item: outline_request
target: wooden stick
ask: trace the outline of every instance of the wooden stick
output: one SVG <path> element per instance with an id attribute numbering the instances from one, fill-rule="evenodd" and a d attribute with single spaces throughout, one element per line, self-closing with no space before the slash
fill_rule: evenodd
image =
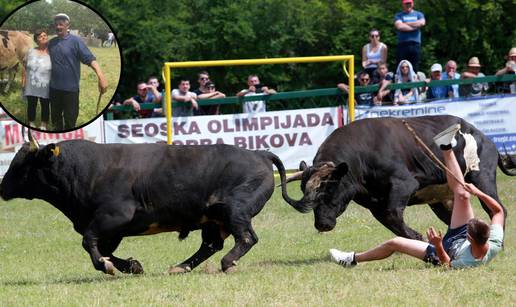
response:
<path id="1" fill-rule="evenodd" d="M 413 135 L 416 141 L 424 150 L 429 158 L 440 167 L 444 170 L 446 171 L 455 178 L 455 180 L 463 186 L 465 186 L 465 184 L 463 178 L 459 179 L 445 164 L 441 162 L 437 156 L 433 153 L 423 141 L 417 134 L 415 130 L 404 120 L 402 120 L 403 123 L 406 127 Z"/>
<path id="2" fill-rule="evenodd" d="M 95 116 L 99 114 L 99 110 L 101 99 L 101 98 L 103 94 L 104 93 L 100 92 L 99 95 L 97 103 Z"/>

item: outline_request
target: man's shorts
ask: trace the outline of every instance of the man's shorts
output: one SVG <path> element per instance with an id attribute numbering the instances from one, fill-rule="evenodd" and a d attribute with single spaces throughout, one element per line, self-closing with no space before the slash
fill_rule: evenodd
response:
<path id="1" fill-rule="evenodd" d="M 456 228 L 448 228 L 448 229 L 442 241 L 444 250 L 450 257 L 452 260 L 454 255 L 456 247 L 454 243 L 462 242 L 467 239 L 467 223 L 461 226 Z M 426 250 L 425 256 L 423 260 L 426 262 L 430 262 L 435 265 L 439 265 L 439 259 L 436 252 L 435 245 L 429 244 Z"/>

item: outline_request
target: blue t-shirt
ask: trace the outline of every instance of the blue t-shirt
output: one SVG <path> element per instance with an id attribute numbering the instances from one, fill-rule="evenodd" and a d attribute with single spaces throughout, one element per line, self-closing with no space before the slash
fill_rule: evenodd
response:
<path id="1" fill-rule="evenodd" d="M 428 89 L 426 98 L 429 99 L 449 98 L 449 92 L 453 91 L 452 90 L 451 86 L 435 86 L 433 87 L 429 87 Z"/>
<path id="2" fill-rule="evenodd" d="M 51 88 L 64 91 L 77 92 L 79 91 L 80 72 L 80 63 L 88 65 L 97 58 L 94 56 L 80 37 L 69 34 L 63 38 L 57 37 L 50 40 L 48 48 L 52 64 L 51 78 L 50 83 Z"/>
<path id="3" fill-rule="evenodd" d="M 421 30 L 417 28 L 417 30 L 409 32 L 397 31 L 397 35 L 398 43 L 407 42 L 416 42 L 421 44 Z M 414 22 L 425 18 L 423 13 L 415 10 L 413 10 L 409 13 L 403 12 L 398 12 L 395 16 L 395 22 L 399 20 L 405 23 L 408 22 Z"/>

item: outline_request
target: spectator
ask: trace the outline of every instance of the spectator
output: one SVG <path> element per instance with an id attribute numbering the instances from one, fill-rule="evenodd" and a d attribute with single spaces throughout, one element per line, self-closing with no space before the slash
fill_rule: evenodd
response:
<path id="1" fill-rule="evenodd" d="M 199 88 L 194 91 L 197 95 L 198 99 L 207 99 L 224 98 L 227 96 L 223 93 L 215 90 L 214 91 L 215 85 L 210 79 L 208 72 L 203 71 L 198 74 L 198 78 Z M 199 106 L 199 110 L 194 110 L 194 115 L 218 115 L 219 111 L 220 105 L 207 105 L 203 106 Z M 207 85 L 211 83 L 211 88 Z"/>
<path id="2" fill-rule="evenodd" d="M 379 89 L 374 97 L 373 101 L 375 105 L 381 105 L 387 103 L 392 103 L 393 100 L 390 93 L 389 85 L 393 82 L 394 78 L 394 74 L 388 71 L 388 65 L 384 62 L 380 61 L 378 64 L 378 68 L 374 71 L 372 78 L 372 84 L 378 84 Z"/>
<path id="3" fill-rule="evenodd" d="M 508 62 L 507 60 L 505 67 L 501 69 L 496 72 L 496 76 L 500 76 L 506 74 L 516 74 L 516 62 L 511 60 L 509 60 Z M 511 83 L 505 82 L 501 87 L 501 92 L 505 93 L 509 93 L 513 94 L 516 93 L 516 80 Z"/>
<path id="4" fill-rule="evenodd" d="M 427 96 L 426 90 L 426 86 L 423 85 L 422 87 L 418 87 L 418 95 L 417 100 L 418 102 L 427 100 L 426 99 L 426 94 Z M 420 71 L 419 70 L 416 74 L 416 82 L 420 81 L 424 83 L 427 78 L 424 72 Z"/>
<path id="5" fill-rule="evenodd" d="M 50 84 L 51 117 L 54 128 L 58 131 L 65 129 L 72 129 L 76 127 L 76 123 L 79 113 L 80 64 L 82 63 L 91 67 L 96 74 L 98 79 L 98 89 L 101 94 L 106 93 L 108 84 L 94 56 L 80 37 L 73 35 L 69 33 L 70 19 L 66 14 L 61 13 L 54 16 L 54 23 L 57 33 L 57 37 L 52 38 L 49 43 L 48 48 L 52 64 L 52 68 Z"/>
<path id="6" fill-rule="evenodd" d="M 175 116 L 183 117 L 186 116 L 193 116 L 193 109 L 197 110 L 199 107 L 197 101 L 197 95 L 193 92 L 189 91 L 190 89 L 190 81 L 187 79 L 181 79 L 180 81 L 179 88 L 172 91 L 172 100 L 175 101 L 180 102 L 188 104 L 183 106 L 178 106 L 174 108 L 172 114 Z"/>
<path id="7" fill-rule="evenodd" d="M 259 79 L 257 75 L 249 75 L 247 81 L 248 85 L 248 89 L 243 89 L 235 95 L 239 97 L 246 96 L 252 96 L 263 95 L 276 94 L 275 90 L 261 84 Z M 243 105 L 243 113 L 253 113 L 266 112 L 266 104 L 264 100 L 255 100 L 253 101 L 245 101 Z"/>
<path id="8" fill-rule="evenodd" d="M 426 93 L 426 98 L 430 100 L 431 99 L 438 99 L 447 98 L 451 95 L 453 95 L 453 91 L 451 87 L 452 86 L 432 86 L 427 89 Z M 431 66 L 431 77 L 432 78 L 424 80 L 428 83 L 432 81 L 433 80 L 441 80 L 442 68 L 442 66 L 438 63 L 436 63 Z"/>
<path id="9" fill-rule="evenodd" d="M 152 109 L 141 109 L 141 104 L 146 103 L 155 103 L 157 98 L 154 96 L 148 94 L 150 88 L 155 88 L 151 85 L 149 85 L 142 81 L 137 83 L 137 95 L 134 96 L 125 100 L 123 104 L 125 105 L 129 105 L 133 106 L 133 108 L 138 114 L 138 118 L 148 118 L 152 117 L 153 111 Z"/>
<path id="10" fill-rule="evenodd" d="M 413 0 L 402 0 L 403 11 L 399 12 L 395 15 L 395 21 L 394 25 L 397 31 L 397 45 L 396 56 L 397 66 L 403 59 L 407 59 L 414 67 L 414 71 L 419 71 L 419 67 L 421 55 L 421 28 L 427 24 L 423 13 L 415 10 Z"/>
<path id="11" fill-rule="evenodd" d="M 417 81 L 418 78 L 416 74 L 413 70 L 410 62 L 406 60 L 402 60 L 398 66 L 396 72 L 395 77 L 395 81 L 397 84 L 413 82 Z M 412 88 L 396 89 L 394 96 L 394 105 L 405 104 L 416 102 L 418 97 L 418 88 Z"/>
<path id="12" fill-rule="evenodd" d="M 460 95 L 467 97 L 471 96 L 472 97 L 476 97 L 484 95 L 489 88 L 488 83 L 474 83 L 472 84 L 465 84 L 460 86 Z M 481 72 L 480 73 L 481 65 L 479 60 L 476 56 L 469 59 L 467 69 L 466 71 L 462 73 L 461 78 L 464 79 L 484 77 L 486 76 Z"/>
<path id="13" fill-rule="evenodd" d="M 378 66 L 379 62 L 387 62 L 387 53 L 388 49 L 386 45 L 380 41 L 380 32 L 376 29 L 372 29 L 369 34 L 370 43 L 363 46 L 362 51 L 362 66 L 367 73 L 371 76 Z"/>
<path id="14" fill-rule="evenodd" d="M 162 107 L 160 108 L 154 108 L 153 110 L 152 117 L 160 117 L 164 116 L 163 109 L 164 111 L 164 104 L 163 106 L 164 101 L 163 97 L 164 93 L 160 88 L 160 84 L 159 79 L 155 76 L 150 76 L 148 79 L 147 83 L 148 87 L 147 95 L 151 97 L 151 99 L 149 99 L 155 103 L 159 103 L 162 102 Z"/>
<path id="15" fill-rule="evenodd" d="M 373 93 L 369 92 L 365 92 L 367 93 L 355 93 L 355 102 L 357 105 L 372 106 L 373 104 Z M 370 81 L 370 77 L 368 73 L 364 70 L 364 71 L 360 72 L 358 76 L 358 80 L 359 86 L 361 86 L 365 87 L 369 85 Z M 338 83 L 337 87 L 344 92 L 349 93 L 349 86 L 343 83 Z"/>
<path id="16" fill-rule="evenodd" d="M 41 117 L 40 130 L 46 130 L 48 125 L 50 109 L 49 104 L 49 86 L 51 75 L 51 62 L 48 50 L 48 36 L 46 30 L 36 30 L 34 34 L 34 40 L 38 46 L 29 50 L 24 60 L 22 68 L 22 82 L 23 94 L 27 99 L 27 120 L 30 127 L 35 127 L 36 113 L 38 99 L 41 105 Z"/>
<path id="17" fill-rule="evenodd" d="M 108 107 L 108 108 L 113 114 L 113 119 L 123 119 L 124 117 L 124 113 L 128 113 L 119 110 L 112 110 L 113 109 L 114 106 L 119 106 L 123 105 L 123 100 L 121 95 L 117 92 L 116 91 L 113 97 Z M 107 117 L 108 111 L 103 114 L 104 119 L 106 120 L 109 118 Z"/>
<path id="18" fill-rule="evenodd" d="M 450 60 L 445 64 L 445 69 L 446 73 L 441 75 L 441 79 L 444 80 L 455 80 L 460 79 L 461 75 L 457 72 L 457 65 L 455 61 L 451 60 Z M 451 85 L 452 91 L 452 95 L 449 95 L 449 97 L 457 98 L 460 96 L 459 93 L 459 84 L 453 84 Z"/>
<path id="19" fill-rule="evenodd" d="M 495 75 L 499 76 L 507 74 L 516 74 L 516 47 L 512 47 L 514 48 L 511 48 L 507 56 L 506 57 L 507 61 L 505 67 L 497 71 Z M 501 87 L 503 93 L 512 93 L 512 94 L 516 93 L 516 81 L 512 82 L 505 82 Z"/>

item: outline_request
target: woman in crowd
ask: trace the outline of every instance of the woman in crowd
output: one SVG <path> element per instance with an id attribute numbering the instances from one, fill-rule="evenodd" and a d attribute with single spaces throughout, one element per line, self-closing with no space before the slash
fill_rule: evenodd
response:
<path id="1" fill-rule="evenodd" d="M 363 46 L 362 51 L 362 65 L 365 71 L 371 76 L 378 66 L 379 62 L 387 63 L 387 53 L 388 49 L 386 45 L 380 41 L 380 33 L 377 29 L 372 29 L 369 34 L 370 43 Z"/>
<path id="2" fill-rule="evenodd" d="M 29 126 L 35 127 L 37 103 L 39 99 L 41 106 L 41 120 L 40 129 L 46 131 L 49 119 L 49 87 L 51 66 L 51 62 L 47 47 L 48 43 L 48 36 L 46 30 L 37 30 L 34 34 L 34 40 L 38 46 L 29 51 L 23 63 L 22 78 L 23 95 L 27 98 L 27 118 Z"/>
<path id="3" fill-rule="evenodd" d="M 402 60 L 399 64 L 396 71 L 395 78 L 395 83 L 402 83 L 417 82 L 418 80 L 417 74 L 413 71 L 412 64 L 407 60 Z M 418 89 L 416 87 L 412 88 L 396 89 L 394 96 L 394 105 L 405 104 L 417 102 L 418 93 Z"/>

